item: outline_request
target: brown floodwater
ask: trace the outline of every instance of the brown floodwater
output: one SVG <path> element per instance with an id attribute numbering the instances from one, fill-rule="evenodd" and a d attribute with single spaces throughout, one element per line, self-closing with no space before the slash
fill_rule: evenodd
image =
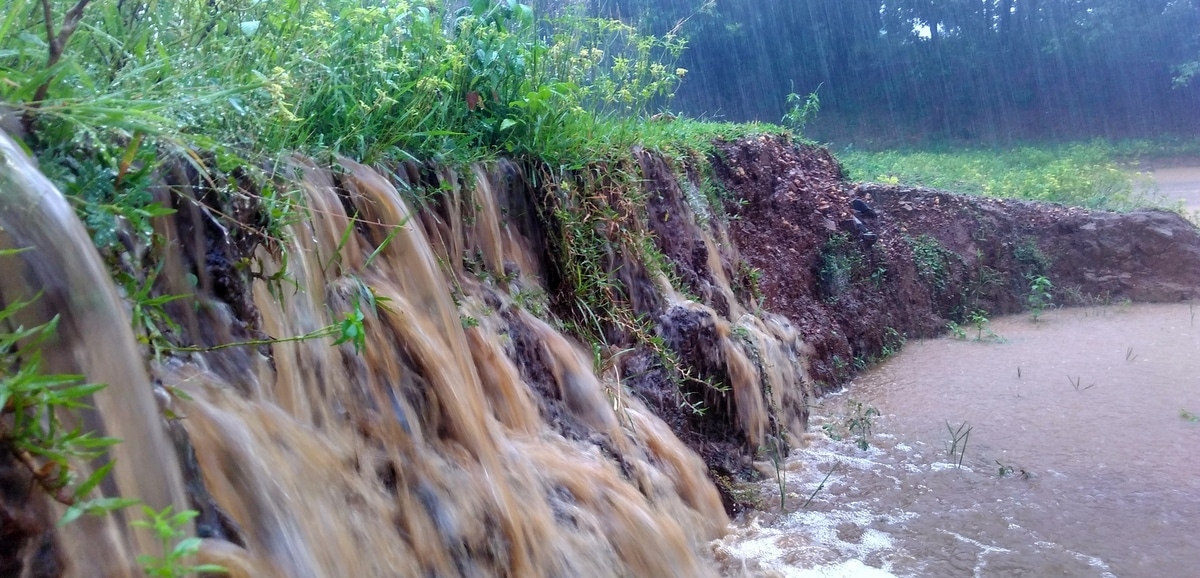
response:
<path id="1" fill-rule="evenodd" d="M 1200 460 L 1200 425 L 1193 416 L 1200 409 L 1200 308 L 1179 304 L 1099 307 L 1053 311 L 1034 324 L 1027 315 L 996 320 L 990 330 L 1004 340 L 983 342 L 948 338 L 910 342 L 898 356 L 861 375 L 849 388 L 824 400 L 815 412 L 808 444 L 785 463 L 785 507 L 781 512 L 778 485 L 773 475 L 759 487 L 766 511 L 735 522 L 733 533 L 714 546 L 715 555 L 735 571 L 787 576 L 1012 576 L 1123 577 L 1196 575 L 1200 570 Z M 846 427 L 869 409 L 879 410 L 866 437 Z M 951 456 L 952 429 L 958 432 L 961 460 Z M 864 451 L 855 443 L 860 436 L 870 445 Z"/>
<path id="2" fill-rule="evenodd" d="M 1149 172 L 1150 179 L 1157 191 L 1167 203 L 1182 202 L 1188 212 L 1200 211 L 1200 167 L 1191 166 L 1156 168 Z"/>

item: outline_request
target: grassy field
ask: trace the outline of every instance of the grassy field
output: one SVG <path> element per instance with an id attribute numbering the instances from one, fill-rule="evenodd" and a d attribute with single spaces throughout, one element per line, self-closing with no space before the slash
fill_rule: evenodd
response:
<path id="1" fill-rule="evenodd" d="M 1139 166 L 1161 159 L 1200 158 L 1200 140 L 1163 140 L 1129 140 L 1112 143 L 1100 140 L 1072 143 L 1032 145 L 1008 149 L 902 150 L 871 152 L 848 148 L 836 153 L 853 180 L 931 187 L 972 194 L 1053 202 L 1099 209 L 1124 210 L 1160 203 L 1144 193 L 1150 189 L 1148 176 L 1139 173 Z"/>

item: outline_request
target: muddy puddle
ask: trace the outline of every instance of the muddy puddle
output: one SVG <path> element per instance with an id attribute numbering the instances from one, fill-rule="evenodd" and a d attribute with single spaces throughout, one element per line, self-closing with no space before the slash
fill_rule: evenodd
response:
<path id="1" fill-rule="evenodd" d="M 815 407 L 807 447 L 793 454 L 784 465 L 784 505 L 774 476 L 755 488 L 764 510 L 734 523 L 735 532 L 714 546 L 714 554 L 727 565 L 728 575 L 806 576 L 1004 576 L 1123 577 L 1196 575 L 1200 567 L 1200 423 L 1194 415 L 1200 411 L 1200 307 L 1185 304 L 1057 310 L 1035 325 L 1026 315 L 993 321 L 990 330 L 1004 341 L 979 342 L 949 338 L 908 343 L 901 354 L 859 377 L 850 387 Z"/>
<path id="2" fill-rule="evenodd" d="M 1143 191 L 1153 196 L 1157 195 L 1165 204 L 1170 205 L 1180 202 L 1188 213 L 1194 214 L 1200 210 L 1200 166 L 1155 167 L 1145 173 L 1146 178 L 1138 185 Z"/>

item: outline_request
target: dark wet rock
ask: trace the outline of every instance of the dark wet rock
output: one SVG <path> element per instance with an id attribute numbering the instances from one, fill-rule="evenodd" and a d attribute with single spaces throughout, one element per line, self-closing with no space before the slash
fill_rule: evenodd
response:
<path id="1" fill-rule="evenodd" d="M 870 219 L 874 219 L 878 216 L 874 208 L 861 199 L 856 198 L 851 201 L 851 207 L 859 216 Z"/>
<path id="2" fill-rule="evenodd" d="M 0 442 L 0 576 L 47 578 L 62 575 L 65 569 L 64 554 L 56 536 L 53 513 L 44 494 L 34 481 L 28 469 L 13 457 L 13 447 L 7 442 Z"/>

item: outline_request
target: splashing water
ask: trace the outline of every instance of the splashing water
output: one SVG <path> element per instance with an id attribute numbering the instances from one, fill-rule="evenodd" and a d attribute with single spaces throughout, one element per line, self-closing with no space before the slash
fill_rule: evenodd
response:
<path id="1" fill-rule="evenodd" d="M 1200 366 L 1195 354 L 1200 338 L 1190 304 L 1097 307 L 1051 312 L 1036 324 L 1021 316 L 993 321 L 991 328 L 1006 340 L 1002 344 L 943 339 L 910 343 L 898 356 L 866 374 L 841 393 L 824 399 L 812 420 L 821 432 L 808 434 L 809 444 L 786 462 L 786 512 L 780 511 L 777 486 L 765 483 L 759 487 L 767 512 L 736 523 L 734 532 L 716 544 L 715 551 L 728 567 L 755 566 L 766 576 L 1056 576 L 1091 577 L 1176 575 L 1200 564 L 1200 540 L 1188 529 L 1200 513 L 1200 467 L 1193 458 L 1200 431 L 1187 408 L 1200 407 L 1200 392 L 1194 381 Z M 867 450 L 859 449 L 845 424 L 864 415 L 860 407 L 877 407 Z M 951 457 L 952 431 L 965 423 L 972 429 L 961 458 Z"/>

